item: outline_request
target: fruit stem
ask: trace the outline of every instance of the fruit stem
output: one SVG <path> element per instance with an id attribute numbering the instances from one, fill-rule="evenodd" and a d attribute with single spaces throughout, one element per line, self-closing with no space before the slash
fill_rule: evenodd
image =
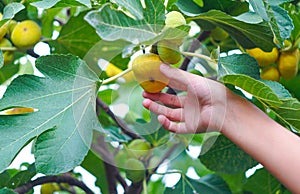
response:
<path id="1" fill-rule="evenodd" d="M 115 80 L 130 72 L 131 70 L 132 72 L 132 68 L 130 67 L 120 73 L 107 79 L 103 80 L 102 84 L 106 84 Z"/>
<path id="2" fill-rule="evenodd" d="M 15 47 L 0 47 L 1 50 L 4 51 L 15 51 L 18 49 Z"/>
<path id="3" fill-rule="evenodd" d="M 186 52 L 182 52 L 180 53 L 186 56 L 188 56 L 200 58 L 213 63 L 216 64 L 217 64 L 217 62 L 209 57 L 205 55 L 197 53 Z"/>
<path id="4" fill-rule="evenodd" d="M 144 193 L 143 191 L 144 194 L 148 194 L 147 187 L 147 182 L 145 178 L 143 181 L 143 189 Z"/>

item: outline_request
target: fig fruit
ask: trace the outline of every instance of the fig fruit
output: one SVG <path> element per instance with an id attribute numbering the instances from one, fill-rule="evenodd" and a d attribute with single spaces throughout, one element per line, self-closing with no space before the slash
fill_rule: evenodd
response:
<path id="1" fill-rule="evenodd" d="M 247 49 L 246 51 L 248 54 L 256 59 L 259 65 L 259 66 L 263 67 L 267 66 L 276 62 L 279 56 L 279 52 L 277 48 L 275 47 L 274 47 L 271 52 L 266 52 L 262 50 L 259 48 Z"/>
<path id="2" fill-rule="evenodd" d="M 181 55 L 179 51 L 178 45 L 173 43 L 172 41 L 162 40 L 163 41 L 159 41 L 157 45 L 157 51 L 160 58 L 164 63 L 170 64 L 174 64 L 178 63 L 181 59 Z"/>
<path id="3" fill-rule="evenodd" d="M 281 53 L 277 62 L 278 67 L 280 74 L 283 78 L 287 80 L 291 79 L 296 76 L 298 72 L 299 57 L 299 49 L 295 49 L 294 51 L 287 51 L 281 52 Z"/>
<path id="4" fill-rule="evenodd" d="M 132 68 L 134 75 L 136 79 L 144 90 L 150 93 L 157 93 L 167 86 L 169 79 L 160 72 L 160 65 L 163 64 L 163 63 L 158 55 L 151 53 L 147 53 L 149 54 L 144 54 L 137 57 L 133 59 L 132 64 Z"/>

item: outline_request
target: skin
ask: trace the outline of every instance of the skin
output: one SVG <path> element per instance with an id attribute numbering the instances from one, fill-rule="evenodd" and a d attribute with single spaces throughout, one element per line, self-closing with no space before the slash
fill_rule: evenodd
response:
<path id="1" fill-rule="evenodd" d="M 162 93 L 152 94 L 146 92 L 142 93 L 144 97 L 143 106 L 158 115 L 158 120 L 166 129 L 176 133 L 199 133 L 213 131 L 218 131 L 220 132 L 240 147 L 260 163 L 293 193 L 300 193 L 300 178 L 299 180 L 300 170 L 299 166 L 300 162 L 300 138 L 270 118 L 262 111 L 245 99 L 233 93 L 222 84 L 178 69 L 172 68 L 163 64 L 160 68 L 161 72 L 167 76 L 170 80 L 169 86 L 175 89 L 186 91 L 185 95 L 179 96 Z"/>

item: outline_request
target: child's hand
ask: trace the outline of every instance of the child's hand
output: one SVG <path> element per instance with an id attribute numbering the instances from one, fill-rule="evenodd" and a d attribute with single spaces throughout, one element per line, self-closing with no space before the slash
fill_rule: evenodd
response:
<path id="1" fill-rule="evenodd" d="M 163 64 L 161 67 L 161 72 L 167 76 L 170 80 L 169 86 L 176 90 L 186 91 L 186 94 L 182 96 L 178 96 L 164 93 L 157 93 L 153 94 L 145 92 L 142 94 L 146 98 L 143 103 L 144 107 L 159 115 L 158 118 L 159 122 L 163 125 L 163 127 L 173 132 L 180 133 L 196 133 L 210 131 L 220 131 L 225 117 L 227 97 L 227 93 L 228 91 L 225 86 L 217 82 L 171 67 Z"/>

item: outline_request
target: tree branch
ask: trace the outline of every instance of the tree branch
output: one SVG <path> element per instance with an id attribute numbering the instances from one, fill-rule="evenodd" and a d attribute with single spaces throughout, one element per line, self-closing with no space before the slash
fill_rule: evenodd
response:
<path id="1" fill-rule="evenodd" d="M 16 192 L 20 194 L 22 194 L 26 193 L 32 189 L 33 187 L 47 183 L 66 183 L 73 186 L 76 186 L 82 189 L 85 193 L 89 194 L 93 194 L 94 192 L 87 187 L 83 182 L 76 179 L 70 176 L 56 176 L 52 175 L 50 176 L 46 176 L 40 177 L 36 179 L 18 187 L 15 189 L 13 190 Z"/>
<path id="2" fill-rule="evenodd" d="M 116 123 L 120 128 L 122 132 L 129 136 L 133 139 L 139 139 L 143 138 L 141 137 L 130 130 L 124 121 L 116 116 L 110 109 L 101 99 L 97 98 L 96 101 L 97 107 L 95 108 L 101 107 Z M 97 114 L 99 115 L 99 110 L 97 110 Z"/>
<path id="3" fill-rule="evenodd" d="M 39 58 L 41 56 L 39 55 L 36 53 L 35 53 L 33 49 L 28 49 L 26 52 L 27 54 L 35 58 Z"/>
<path id="4" fill-rule="evenodd" d="M 109 190 L 110 193 L 116 193 L 116 180 L 119 181 L 123 188 L 126 190 L 128 186 L 124 179 L 121 176 L 119 170 L 115 165 L 115 163 L 113 155 L 109 151 L 109 147 L 108 149 L 107 145 L 104 140 L 104 136 L 102 135 L 101 135 L 96 138 L 96 141 L 93 142 L 92 145 L 91 149 L 95 152 L 99 154 L 102 158 L 104 164 Z"/>
<path id="5" fill-rule="evenodd" d="M 160 161 L 156 166 L 157 167 L 155 167 L 150 171 L 149 172 L 147 178 L 146 177 L 147 183 L 150 179 L 151 175 L 155 172 L 156 172 L 159 167 L 166 159 L 170 157 L 170 156 L 173 152 L 179 145 L 179 143 L 178 143 L 176 144 L 175 144 L 168 150 Z"/>

